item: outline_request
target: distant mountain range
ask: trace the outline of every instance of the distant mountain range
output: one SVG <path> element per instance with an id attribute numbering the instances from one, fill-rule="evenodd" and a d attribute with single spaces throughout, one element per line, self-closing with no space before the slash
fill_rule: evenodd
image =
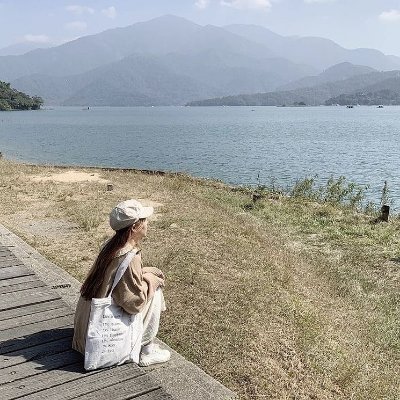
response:
<path id="1" fill-rule="evenodd" d="M 354 104 L 365 105 L 400 105 L 400 71 L 398 71 L 397 75 L 379 82 L 364 87 L 360 90 L 354 91 L 350 93 L 340 95 L 329 99 L 324 102 L 327 105 L 337 104 L 342 105 Z"/>
<path id="2" fill-rule="evenodd" d="M 324 80 L 324 72 L 318 76 L 305 79 L 309 86 L 291 90 L 229 96 L 208 99 L 197 101 L 189 102 L 188 105 L 193 106 L 275 106 L 287 105 L 286 106 L 302 104 L 306 105 L 359 104 L 400 104 L 400 70 L 382 72 L 376 71 L 367 73 L 342 80 L 328 81 L 324 83 L 318 83 Z M 361 95 L 368 95 L 368 100 L 360 102 L 355 100 Z M 342 69 L 344 65 L 340 65 L 332 67 Z M 382 90 L 387 92 L 380 93 Z"/>
<path id="3" fill-rule="evenodd" d="M 278 56 L 284 57 L 293 62 L 310 65 L 320 71 L 336 64 L 344 62 L 349 62 L 356 65 L 363 65 L 371 67 L 378 70 L 391 70 L 399 68 L 400 64 L 400 58 L 395 56 L 387 56 L 378 50 L 361 48 L 352 50 L 346 49 L 340 46 L 331 40 L 317 37 L 285 37 L 278 35 L 263 27 L 252 25 L 230 25 L 225 27 L 226 30 L 246 38 L 251 41 L 265 45 Z"/>
<path id="4" fill-rule="evenodd" d="M 315 91 L 324 91 L 319 95 L 315 94 L 315 101 L 325 101 L 331 97 L 349 92 L 349 87 L 359 89 L 358 78 L 371 74 L 381 75 L 380 71 L 400 70 L 400 58 L 385 55 L 377 50 L 367 49 L 346 50 L 330 40 L 319 38 L 300 38 L 280 36 L 262 27 L 247 25 L 232 25 L 224 27 L 202 26 L 176 16 L 164 16 L 145 22 L 139 23 L 123 28 L 112 29 L 95 35 L 83 37 L 56 47 L 34 50 L 20 56 L 0 56 L 0 80 L 8 81 L 19 90 L 42 97 L 48 105 L 103 105 L 118 106 L 141 105 L 180 105 L 200 99 L 239 95 L 243 93 L 271 92 L 278 91 L 278 98 L 284 98 L 281 93 L 312 87 L 329 86 Z M 336 81 L 341 81 L 342 92 L 329 87 Z M 375 84 L 373 76 L 366 84 Z"/>
<path id="5" fill-rule="evenodd" d="M 355 65 L 348 62 L 342 62 L 344 63 L 337 64 L 328 68 L 321 73 L 315 76 L 310 76 L 302 78 L 298 80 L 281 86 L 277 88 L 278 91 L 291 90 L 302 88 L 311 87 L 327 83 L 343 80 L 370 73 L 371 72 L 377 72 L 375 69 L 367 66 Z"/>

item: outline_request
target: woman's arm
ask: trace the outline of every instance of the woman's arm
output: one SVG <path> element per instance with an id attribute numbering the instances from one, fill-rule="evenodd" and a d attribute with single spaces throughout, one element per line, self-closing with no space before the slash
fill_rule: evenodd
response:
<path id="1" fill-rule="evenodd" d="M 139 252 L 132 260 L 127 270 L 116 287 L 113 292 L 113 300 L 119 305 L 128 313 L 133 314 L 140 312 L 144 308 L 146 304 L 152 297 L 156 289 L 164 284 L 164 280 L 150 272 L 143 273 L 141 263 L 141 255 Z"/>
<path id="2" fill-rule="evenodd" d="M 150 273 L 151 273 L 156 276 L 164 280 L 165 280 L 165 277 L 163 272 L 159 269 L 155 267 L 142 267 L 143 274 Z"/>

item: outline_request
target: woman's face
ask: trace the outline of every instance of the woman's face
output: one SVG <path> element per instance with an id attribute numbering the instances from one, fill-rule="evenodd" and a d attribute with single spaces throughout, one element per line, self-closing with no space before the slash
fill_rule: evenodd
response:
<path id="1" fill-rule="evenodd" d="M 137 242 L 144 238 L 147 234 L 148 224 L 148 220 L 146 219 L 142 222 L 141 222 L 139 226 L 133 228 L 133 237 L 136 242 Z"/>
<path id="2" fill-rule="evenodd" d="M 147 236 L 148 222 L 148 221 L 146 218 L 143 222 L 142 227 L 141 225 L 142 237 L 143 237 Z"/>

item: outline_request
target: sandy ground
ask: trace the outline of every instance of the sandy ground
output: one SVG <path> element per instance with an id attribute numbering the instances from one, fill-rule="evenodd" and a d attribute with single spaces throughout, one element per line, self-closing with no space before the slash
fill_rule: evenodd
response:
<path id="1" fill-rule="evenodd" d="M 72 183 L 87 182 L 108 183 L 112 183 L 108 180 L 100 177 L 99 173 L 89 173 L 80 171 L 72 170 L 68 170 L 68 171 L 57 173 L 52 174 L 48 176 L 36 175 L 30 176 L 30 179 L 35 182 L 44 182 L 51 181 L 61 183 Z M 159 202 L 153 201 L 149 199 L 143 198 L 137 199 L 146 206 L 151 206 L 157 208 L 163 206 L 163 204 Z"/>
<path id="2" fill-rule="evenodd" d="M 98 173 L 90 173 L 73 170 L 68 170 L 68 171 L 57 173 L 47 176 L 37 175 L 31 176 L 31 180 L 37 182 L 41 182 L 50 181 L 66 183 L 89 182 L 108 183 L 109 181 L 100 177 Z"/>

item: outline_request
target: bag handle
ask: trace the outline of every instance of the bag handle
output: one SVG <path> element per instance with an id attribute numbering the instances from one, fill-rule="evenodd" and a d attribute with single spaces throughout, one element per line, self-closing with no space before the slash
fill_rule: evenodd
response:
<path id="1" fill-rule="evenodd" d="M 136 249 L 132 249 L 134 250 L 129 251 L 124 259 L 121 263 L 115 275 L 112 287 L 108 296 L 107 297 L 111 298 L 112 293 L 114 289 L 117 285 L 127 269 L 130 263 L 133 258 L 138 252 Z"/>

